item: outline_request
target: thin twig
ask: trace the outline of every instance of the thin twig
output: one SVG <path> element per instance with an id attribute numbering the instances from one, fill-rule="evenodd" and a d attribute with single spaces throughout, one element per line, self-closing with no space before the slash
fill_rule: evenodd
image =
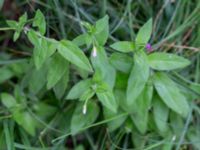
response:
<path id="1" fill-rule="evenodd" d="M 164 46 L 171 48 L 171 47 L 176 48 L 186 49 L 195 51 L 196 52 L 200 51 L 200 48 L 193 47 L 182 45 L 175 45 L 172 43 L 170 44 L 161 44 Z"/>

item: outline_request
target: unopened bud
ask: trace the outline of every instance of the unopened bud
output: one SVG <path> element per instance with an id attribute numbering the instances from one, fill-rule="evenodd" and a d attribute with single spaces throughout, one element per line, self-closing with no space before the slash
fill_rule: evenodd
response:
<path id="1" fill-rule="evenodd" d="M 92 52 L 92 56 L 95 57 L 97 56 L 97 50 L 95 46 L 94 45 Z"/>

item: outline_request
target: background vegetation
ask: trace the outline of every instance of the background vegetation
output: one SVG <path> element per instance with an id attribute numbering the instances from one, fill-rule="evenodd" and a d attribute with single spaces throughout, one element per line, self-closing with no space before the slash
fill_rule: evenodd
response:
<path id="1" fill-rule="evenodd" d="M 182 150 L 187 149 L 191 150 L 200 148 L 200 110 L 199 106 L 200 94 L 200 32 L 199 28 L 200 14 L 200 0 L 50 0 L 18 0 L 14 1 L 10 0 L 0 0 L 0 91 L 1 95 L 0 116 L 0 149 L 23 149 L 32 150 L 53 149 L 57 150 L 72 149 L 140 149 L 144 150 L 151 149 L 161 149 L 166 150 L 171 149 Z M 87 32 L 83 21 L 93 24 L 98 20 L 107 14 L 109 17 L 109 36 L 105 47 L 108 57 L 115 51 L 109 46 L 118 41 L 134 41 L 139 30 L 151 17 L 153 20 L 153 26 L 152 35 L 150 40 L 153 50 L 159 52 L 166 52 L 176 54 L 184 57 L 190 60 L 191 64 L 182 70 L 171 71 L 169 75 L 178 85 L 191 103 L 191 111 L 187 117 L 183 118 L 177 115 L 171 115 L 170 119 L 165 120 L 166 126 L 172 130 L 172 134 L 166 135 L 154 128 L 155 124 L 152 118 L 148 121 L 148 130 L 142 134 L 138 131 L 137 126 L 127 119 L 123 124 L 119 123 L 126 114 L 122 113 L 110 118 L 104 116 L 102 106 L 97 108 L 93 104 L 89 104 L 88 110 L 97 115 L 95 121 L 89 117 L 89 123 L 82 113 L 82 109 L 76 108 L 79 102 L 66 100 L 66 97 L 73 86 L 82 79 L 86 78 L 87 73 L 73 65 L 71 65 L 69 72 L 64 72 L 65 75 L 53 90 L 50 85 L 46 87 L 46 76 L 44 75 L 47 67 L 38 70 L 34 65 L 32 57 L 34 47 L 25 34 L 23 33 L 15 43 L 13 40 L 13 31 L 10 31 L 6 20 L 18 20 L 26 11 L 29 19 L 34 17 L 39 8 L 44 15 L 46 22 L 46 32 L 45 37 L 58 40 L 67 39 L 71 41 L 79 35 Z M 8 98 L 14 103 L 16 108 L 23 108 L 23 112 L 10 109 L 12 104 L 6 104 Z M 89 50 L 93 49 L 91 45 L 80 48 L 86 53 L 89 58 Z M 112 128 L 109 122 L 113 122 L 121 125 L 111 132 Z M 124 86 L 120 81 L 127 80 L 127 76 L 123 74 L 119 80 L 118 84 Z M 72 119 L 74 115 L 78 118 Z M 71 119 L 76 123 L 71 123 Z"/>

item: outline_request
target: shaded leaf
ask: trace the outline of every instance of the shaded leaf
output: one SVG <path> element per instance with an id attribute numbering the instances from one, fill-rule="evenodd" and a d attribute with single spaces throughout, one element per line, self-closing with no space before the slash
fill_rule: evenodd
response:
<path id="1" fill-rule="evenodd" d="M 109 86 L 106 84 L 102 84 L 104 85 L 99 85 L 99 87 L 97 87 L 101 90 L 97 90 L 96 93 L 99 100 L 102 104 L 110 110 L 114 112 L 115 113 L 117 112 L 117 108 L 118 106 L 113 93 Z"/>
<path id="2" fill-rule="evenodd" d="M 118 53 L 113 53 L 110 57 L 109 59 L 111 64 L 112 64 L 112 66 L 116 67 L 114 68 L 120 71 L 125 73 L 129 73 L 131 69 L 133 62 L 131 57 L 124 54 Z"/>
<path id="3" fill-rule="evenodd" d="M 68 85 L 69 79 L 69 67 L 68 67 L 61 79 L 57 82 L 53 89 L 55 94 L 58 99 L 61 99 L 65 93 L 66 90 Z"/>
<path id="4" fill-rule="evenodd" d="M 117 117 L 118 116 L 123 113 L 121 112 L 123 111 L 117 111 L 119 112 L 115 113 L 114 112 L 109 110 L 108 108 L 104 107 L 103 112 L 105 119 L 105 120 L 109 119 L 114 118 L 116 117 L 118 119 L 115 119 L 107 123 L 108 125 L 109 131 L 112 132 L 117 129 L 121 127 L 125 120 L 126 120 L 127 116 L 123 116 L 118 118 Z"/>
<path id="5" fill-rule="evenodd" d="M 67 96 L 66 99 L 79 99 L 83 94 L 86 90 L 90 88 L 92 84 L 92 80 L 90 79 L 85 79 L 87 80 L 83 80 L 77 83 L 72 87 Z"/>
<path id="6" fill-rule="evenodd" d="M 53 87 L 62 77 L 64 74 L 68 69 L 69 65 L 68 61 L 64 58 L 58 53 L 55 53 L 53 57 L 51 59 L 49 68 L 47 76 L 47 89 L 49 89 Z"/>
<path id="7" fill-rule="evenodd" d="M 131 111 L 133 115 L 131 117 L 135 125 L 139 131 L 143 134 L 147 131 L 148 118 L 149 110 L 151 106 L 151 102 L 153 94 L 153 86 L 149 85 L 146 85 L 142 92 L 139 96 L 135 101 L 131 108 Z"/>
<path id="8" fill-rule="evenodd" d="M 83 103 L 80 103 L 77 105 L 72 117 L 71 124 L 71 128 L 70 126 L 72 134 L 75 134 L 79 132 L 85 127 L 90 125 L 95 121 L 98 116 L 99 112 L 99 108 L 97 104 L 94 102 L 90 100 L 89 102 L 88 100 L 87 106 L 87 110 L 86 114 L 83 114 Z"/>
<path id="9" fill-rule="evenodd" d="M 153 112 L 155 123 L 158 129 L 161 133 L 163 135 L 167 134 L 168 127 L 168 123 L 169 109 L 162 101 L 159 97 L 160 96 L 154 96 L 153 99 Z"/>

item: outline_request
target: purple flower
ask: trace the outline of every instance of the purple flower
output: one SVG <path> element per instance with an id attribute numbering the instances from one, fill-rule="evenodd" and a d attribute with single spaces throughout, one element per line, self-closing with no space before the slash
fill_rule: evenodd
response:
<path id="1" fill-rule="evenodd" d="M 152 52 L 153 51 L 152 47 L 150 43 L 147 43 L 146 46 L 146 48 L 148 52 Z"/>

